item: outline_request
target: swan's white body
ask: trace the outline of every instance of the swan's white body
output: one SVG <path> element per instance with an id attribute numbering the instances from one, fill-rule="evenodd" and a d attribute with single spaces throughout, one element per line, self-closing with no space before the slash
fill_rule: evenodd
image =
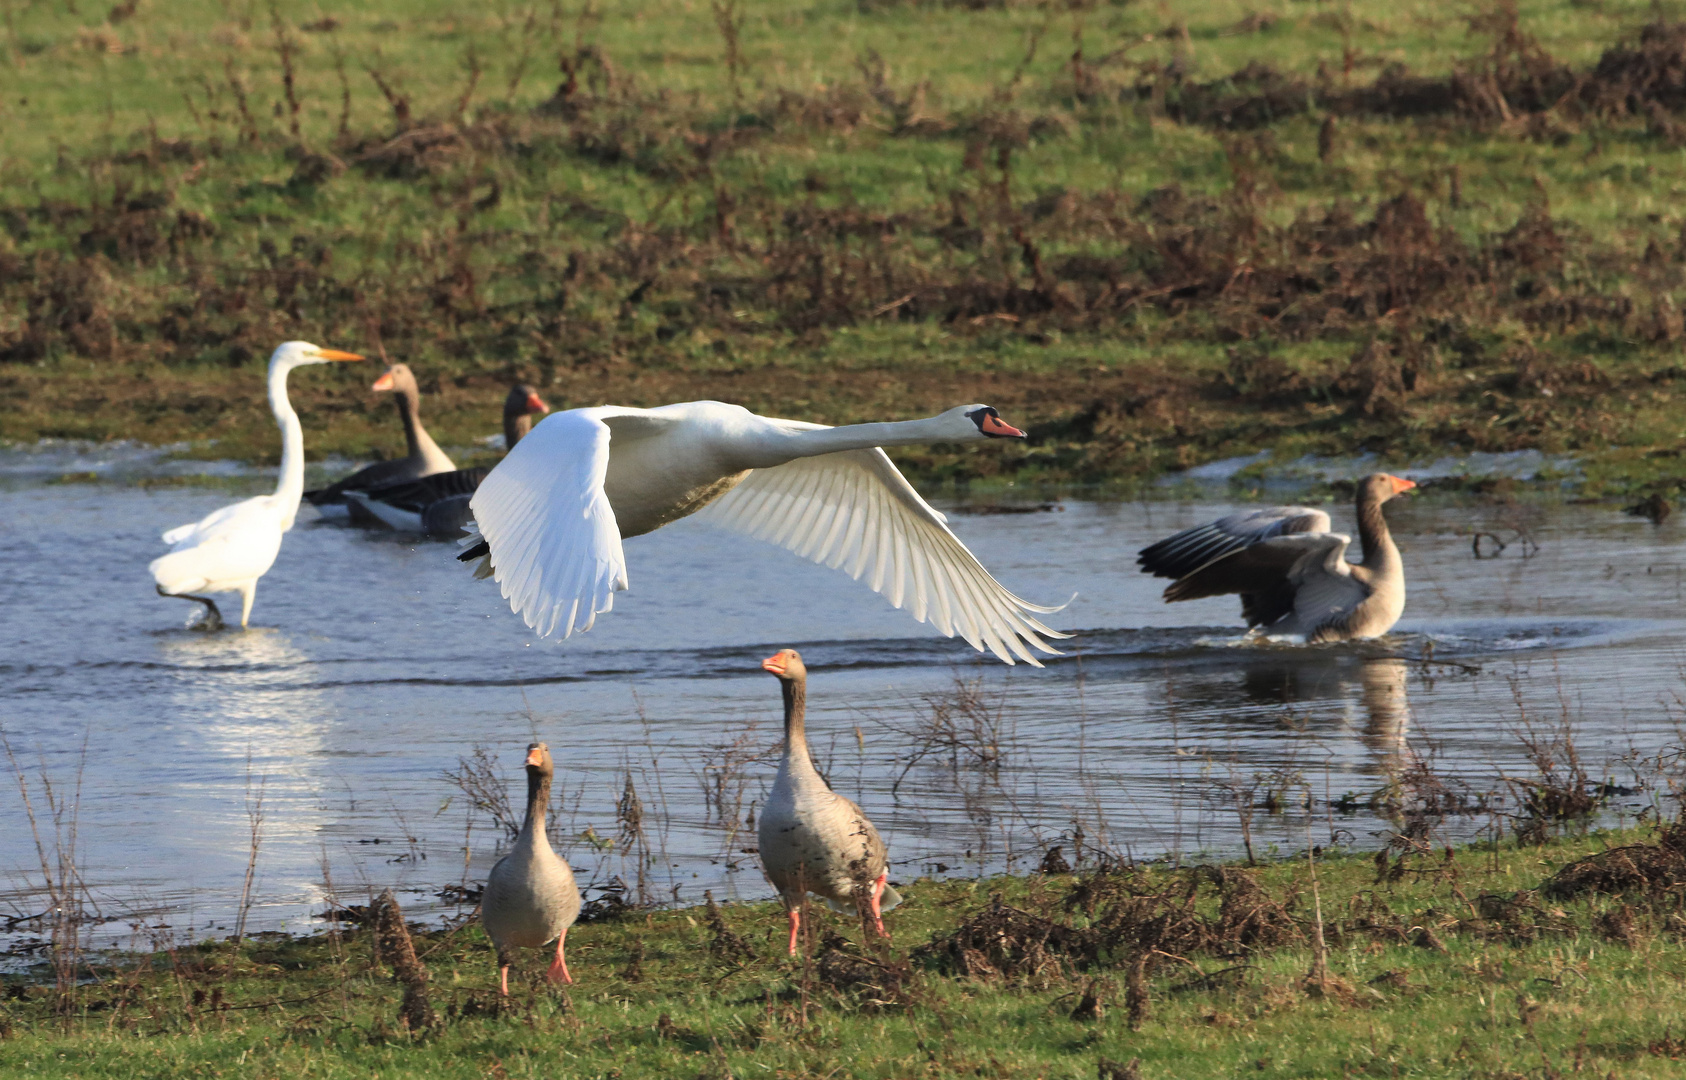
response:
<path id="1" fill-rule="evenodd" d="M 242 599 L 241 627 L 247 626 L 258 580 L 271 568 L 279 552 L 284 534 L 292 528 L 303 491 L 303 441 L 301 424 L 287 397 L 286 378 L 292 368 L 338 360 L 361 360 L 359 355 L 323 349 L 304 342 L 287 342 L 273 352 L 268 371 L 268 397 L 282 434 L 282 454 L 278 487 L 273 494 L 254 497 L 216 510 L 197 522 L 170 529 L 161 537 L 173 550 L 148 565 L 160 593 L 179 597 L 197 593 L 238 592 Z"/>
<path id="2" fill-rule="evenodd" d="M 629 587 L 621 539 L 641 535 L 707 507 L 709 520 L 848 573 L 949 637 L 957 633 L 1011 665 L 1016 658 L 1040 666 L 1025 645 L 1055 654 L 1042 637 L 1064 637 L 1033 617 L 1059 610 L 1025 602 L 996 582 L 892 464 L 880 447 L 977 439 L 998 433 L 1021 436 L 984 405 L 963 406 L 925 420 L 835 427 L 758 416 L 739 406 L 704 400 L 649 409 L 598 407 L 558 412 L 535 426 L 483 482 L 471 502 L 478 536 L 489 548 L 477 574 L 494 576 L 514 611 L 543 636 L 589 631 L 597 615 L 611 610 L 613 593 Z"/>

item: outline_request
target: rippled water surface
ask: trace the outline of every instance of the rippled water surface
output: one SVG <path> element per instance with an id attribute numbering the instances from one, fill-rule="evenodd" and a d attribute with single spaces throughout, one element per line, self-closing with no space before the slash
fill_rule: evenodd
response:
<path id="1" fill-rule="evenodd" d="M 1374 844 L 1385 823 L 1357 806 L 1388 785 L 1413 752 L 1487 789 L 1501 770 L 1524 771 L 1516 728 L 1574 719 L 1583 756 L 1600 765 L 1671 743 L 1686 651 L 1680 526 L 1653 527 L 1598 505 L 1515 511 L 1421 499 L 1389 506 L 1412 579 L 1406 619 L 1387 642 L 1311 648 L 1242 644 L 1232 598 L 1165 606 L 1132 561 L 1138 547 L 1231 506 L 1228 502 L 1066 503 L 1058 512 L 952 514 L 957 532 L 1008 587 L 1043 602 L 1079 595 L 1053 622 L 1077 633 L 1044 670 L 1005 667 L 939 637 L 844 576 L 689 520 L 627 543 L 631 586 L 591 633 L 565 643 L 538 641 L 441 546 L 312 522 L 308 508 L 258 592 L 253 629 L 208 635 L 184 629 L 191 604 L 154 597 L 145 564 L 164 550 L 157 534 L 230 500 L 228 491 L 11 480 L 0 491 L 0 524 L 9 558 L 0 624 L 0 720 L 15 758 L 0 805 L 0 914 L 40 910 L 41 856 L 74 842 L 77 871 L 115 934 L 138 914 L 181 935 L 227 932 L 247 875 L 253 810 L 261 811 L 251 926 L 302 929 L 323 906 L 327 877 L 347 902 L 392 883 L 413 911 L 449 910 L 442 888 L 483 878 L 500 836 L 445 774 L 482 748 L 516 788 L 523 746 L 535 735 L 549 741 L 559 765 L 557 833 L 583 883 L 626 886 L 665 901 L 770 894 L 754 861 L 751 815 L 773 779 L 780 717 L 777 683 L 757 662 L 780 646 L 801 648 L 810 668 L 810 741 L 836 788 L 863 803 L 890 843 L 897 878 L 1031 868 L 1050 844 L 1141 856 L 1236 852 L 1242 840 L 1224 785 L 1295 776 L 1314 793 L 1314 818 L 1256 813 L 1254 846 L 1289 851 L 1311 841 Z M 1524 525 L 1540 545 L 1537 556 L 1474 560 L 1469 532 Z M 630 785 L 642 808 L 644 860 L 616 816 Z M 940 717 L 974 733 L 952 745 L 930 735 Z M 43 781 L 67 807 L 55 827 Z M 28 781 L 35 829 L 14 780 Z"/>

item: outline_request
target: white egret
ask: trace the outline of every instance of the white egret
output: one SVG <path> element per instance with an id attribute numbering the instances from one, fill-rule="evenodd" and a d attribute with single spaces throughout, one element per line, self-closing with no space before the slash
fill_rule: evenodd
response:
<path id="1" fill-rule="evenodd" d="M 274 494 L 253 497 L 217 510 L 195 523 L 180 526 L 163 534 L 163 539 L 173 550 L 149 564 L 159 595 L 180 597 L 204 604 L 207 612 L 202 627 L 213 631 L 224 624 L 215 602 L 203 593 L 238 592 L 242 599 L 241 627 L 247 627 L 258 579 L 270 569 L 278 554 L 284 534 L 292 527 L 303 492 L 304 456 L 302 428 L 287 396 L 286 379 L 292 368 L 335 361 L 362 361 L 359 354 L 323 348 L 302 341 L 285 342 L 272 353 L 268 371 L 268 397 L 282 434 L 282 453 L 278 486 Z"/>

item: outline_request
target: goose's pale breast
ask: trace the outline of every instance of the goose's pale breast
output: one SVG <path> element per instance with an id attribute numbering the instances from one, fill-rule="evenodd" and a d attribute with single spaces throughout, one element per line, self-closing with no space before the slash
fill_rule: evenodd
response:
<path id="1" fill-rule="evenodd" d="M 817 775 L 794 779 L 782 768 L 758 822 L 758 836 L 761 859 L 768 878 L 783 895 L 794 896 L 798 888 L 842 903 L 853 899 L 856 878 L 850 863 L 864 859 L 861 870 L 869 880 L 884 872 L 886 864 L 884 847 L 877 833 L 858 806 L 828 789 Z"/>
<path id="2" fill-rule="evenodd" d="M 492 867 L 482 899 L 481 918 L 486 934 L 501 947 L 539 947 L 554 940 L 576 920 L 582 901 L 570 867 L 548 847 L 519 846 Z"/>

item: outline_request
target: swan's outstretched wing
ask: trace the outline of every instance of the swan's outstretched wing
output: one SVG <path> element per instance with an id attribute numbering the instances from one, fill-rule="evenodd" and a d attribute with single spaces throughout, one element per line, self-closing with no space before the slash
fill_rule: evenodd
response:
<path id="1" fill-rule="evenodd" d="M 1314 508 L 1288 506 L 1266 508 L 1229 515 L 1216 521 L 1184 530 L 1145 548 L 1138 555 L 1139 569 L 1156 576 L 1181 579 L 1226 556 L 1272 538 L 1309 533 L 1328 533 L 1332 522 L 1326 512 Z"/>
<path id="2" fill-rule="evenodd" d="M 560 630 L 564 637 L 591 629 L 597 614 L 611 610 L 613 593 L 628 587 L 620 533 L 603 486 L 609 459 L 610 432 L 594 408 L 554 414 L 536 426 L 482 482 L 470 503 L 478 531 L 462 542 L 471 546 L 483 540 L 490 547 L 478 576 L 493 575 L 514 612 L 543 637 Z"/>
<path id="3" fill-rule="evenodd" d="M 816 563 L 842 569 L 950 638 L 958 633 L 976 649 L 991 651 L 1009 665 L 1017 658 L 1041 667 L 1024 644 L 1058 655 L 1043 639 L 1068 637 L 1047 627 L 1032 616 L 1061 610 L 1030 604 L 1002 587 L 948 528 L 944 516 L 926 503 L 879 448 L 825 454 L 751 472 L 741 483 L 701 512 L 706 519 L 755 538 L 770 541 Z"/>

